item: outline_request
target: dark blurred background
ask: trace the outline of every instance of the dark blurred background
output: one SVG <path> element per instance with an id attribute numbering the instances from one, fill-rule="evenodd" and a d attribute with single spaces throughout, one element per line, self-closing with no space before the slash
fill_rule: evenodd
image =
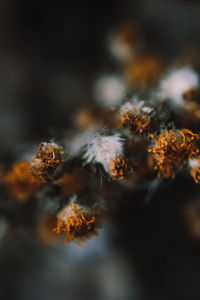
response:
<path id="1" fill-rule="evenodd" d="M 147 48 L 154 49 L 165 57 L 167 61 L 176 61 L 183 48 L 190 47 L 198 50 L 200 45 L 200 2 L 196 0 L 178 0 L 76 1 L 0 0 L 0 135 L 1 139 L 0 160 L 1 164 L 8 165 L 17 160 L 41 141 L 61 137 L 70 126 L 76 111 L 81 107 L 94 105 L 93 84 L 100 73 L 110 71 L 115 72 L 116 66 L 109 54 L 106 45 L 106 39 L 110 31 L 122 22 L 132 22 L 138 25 L 143 35 L 143 40 Z M 124 196 L 119 205 L 110 216 L 110 224 L 105 224 L 98 238 L 93 238 L 83 250 L 74 245 L 40 246 L 29 233 L 13 232 L 3 239 L 0 246 L 0 298 L 13 300 L 52 299 L 123 300 L 142 299 L 200 299 L 200 242 L 189 237 L 184 221 L 183 212 L 185 204 L 199 201 L 199 188 L 191 181 L 179 176 L 175 181 L 162 184 L 153 196 L 149 205 L 144 205 L 145 192 L 140 190 Z M 25 214 L 32 209 L 30 203 L 23 208 Z"/>
<path id="2" fill-rule="evenodd" d="M 38 141 L 42 138 L 54 137 L 55 133 L 60 134 L 61 130 L 66 129 L 74 113 L 79 106 L 93 102 L 93 85 L 99 73 L 106 71 L 114 71 L 116 67 L 108 52 L 106 45 L 106 39 L 110 31 L 122 22 L 132 22 L 138 25 L 143 35 L 143 40 L 150 49 L 154 49 L 172 59 L 187 45 L 193 46 L 199 44 L 199 1 L 170 1 L 158 0 L 126 1 L 76 2 L 44 1 L 2 1 L 0 5 L 1 16 L 0 37 L 0 76 L 1 122 L 0 133 L 3 139 L 2 148 L 8 157 L 15 145 L 23 142 Z"/>

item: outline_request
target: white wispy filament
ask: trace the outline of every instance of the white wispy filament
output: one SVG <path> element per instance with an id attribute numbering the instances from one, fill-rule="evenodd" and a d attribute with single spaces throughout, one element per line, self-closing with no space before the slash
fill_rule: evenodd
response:
<path id="1" fill-rule="evenodd" d="M 153 111 L 153 107 L 148 106 L 145 101 L 141 100 L 139 100 L 136 96 L 132 98 L 131 101 L 126 103 L 122 105 L 120 110 L 121 114 L 123 114 L 127 112 L 131 112 L 132 110 L 136 110 L 136 111 L 145 113 L 149 114 Z"/>
<path id="2" fill-rule="evenodd" d="M 98 133 L 93 134 L 95 135 L 90 136 L 90 137 L 86 146 L 86 151 L 83 158 L 84 158 L 86 163 L 101 163 L 103 166 L 105 170 L 107 170 L 110 160 L 115 158 L 117 154 L 123 155 L 123 143 L 124 139 L 120 137 L 121 136 L 117 133 L 113 135 L 107 136 L 102 135 Z"/>

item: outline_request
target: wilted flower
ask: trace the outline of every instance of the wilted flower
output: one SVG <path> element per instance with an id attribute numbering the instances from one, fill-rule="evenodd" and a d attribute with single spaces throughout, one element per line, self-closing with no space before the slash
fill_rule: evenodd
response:
<path id="1" fill-rule="evenodd" d="M 63 232 L 66 234 L 66 238 L 65 243 L 69 243 L 75 239 L 77 239 L 81 240 L 86 238 L 90 238 L 91 235 L 97 235 L 97 230 L 99 226 L 99 222 L 97 221 L 97 217 L 94 212 L 88 212 L 85 210 L 79 207 L 77 203 L 73 203 L 69 205 L 68 205 L 59 213 L 56 228 L 54 228 L 54 231 L 59 234 L 59 233 Z"/>
<path id="2" fill-rule="evenodd" d="M 59 146 L 52 141 L 52 142 L 49 143 L 45 142 L 41 142 L 39 145 L 37 153 L 35 159 L 33 159 L 31 163 L 31 167 L 32 175 L 38 179 L 42 181 L 54 181 L 57 175 L 57 173 L 63 161 L 63 158 L 64 152 L 63 148 Z"/>
<path id="3" fill-rule="evenodd" d="M 151 119 L 149 115 L 148 114 L 154 109 L 152 108 L 144 105 L 144 101 L 139 101 L 135 99 L 135 100 L 131 102 L 127 102 L 127 103 L 121 106 L 120 115 L 120 119 L 121 123 L 124 128 L 128 128 L 132 133 L 138 132 L 142 132 L 146 131 L 149 127 Z"/>
<path id="4" fill-rule="evenodd" d="M 199 153 L 199 149 L 197 148 L 196 141 L 199 140 L 199 135 L 194 133 L 187 129 L 178 130 L 172 129 L 171 130 L 167 130 L 163 133 L 159 135 L 155 142 L 155 147 L 148 147 L 148 151 L 153 153 L 153 156 L 155 164 L 155 170 L 158 170 L 158 176 L 162 176 L 167 178 L 171 177 L 174 178 L 176 169 L 182 167 L 181 163 L 186 159 L 190 159 L 191 158 Z"/>
<path id="5" fill-rule="evenodd" d="M 114 159 L 111 159 L 109 164 L 108 167 L 108 172 L 113 180 L 119 180 L 119 181 L 124 179 L 127 173 L 127 163 L 125 159 L 120 156 L 121 155 L 117 153 Z"/>

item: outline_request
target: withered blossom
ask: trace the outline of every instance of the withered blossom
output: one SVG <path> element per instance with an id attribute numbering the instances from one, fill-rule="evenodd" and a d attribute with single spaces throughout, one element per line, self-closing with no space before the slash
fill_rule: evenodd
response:
<path id="1" fill-rule="evenodd" d="M 64 232 L 66 237 L 65 242 L 66 244 L 76 239 L 80 241 L 85 239 L 89 239 L 92 235 L 97 235 L 97 230 L 99 226 L 99 222 L 94 212 L 88 212 L 85 210 L 79 207 L 77 203 L 72 203 L 64 208 L 59 214 L 57 218 L 57 225 L 54 229 L 54 230 L 58 235 L 62 232 Z"/>
<path id="2" fill-rule="evenodd" d="M 160 177 L 162 176 L 167 178 L 171 177 L 175 179 L 176 169 L 182 169 L 182 162 L 195 156 L 200 152 L 197 146 L 197 142 L 199 139 L 199 135 L 187 129 L 178 130 L 176 129 L 170 129 L 172 130 L 167 130 L 159 135 L 158 138 L 155 138 L 155 146 L 147 148 L 149 149 L 147 150 L 153 154 L 154 164 L 154 169 L 158 171 L 158 176 Z"/>
<path id="3" fill-rule="evenodd" d="M 48 181 L 53 181 L 56 179 L 59 168 L 62 165 L 64 152 L 63 147 L 61 147 L 56 144 L 53 141 L 49 143 L 45 142 L 40 143 L 37 151 L 36 156 L 32 161 L 31 163 L 31 167 L 32 175 L 36 178 L 43 182 Z"/>

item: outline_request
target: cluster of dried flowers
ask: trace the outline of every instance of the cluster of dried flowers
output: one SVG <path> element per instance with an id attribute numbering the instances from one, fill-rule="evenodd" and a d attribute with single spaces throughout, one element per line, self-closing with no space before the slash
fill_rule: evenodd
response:
<path id="1" fill-rule="evenodd" d="M 200 180 L 200 135 L 198 130 L 200 123 L 200 109 L 199 76 L 192 66 L 186 65 L 166 67 L 163 58 L 155 54 L 148 55 L 137 39 L 137 31 L 127 23 L 114 31 L 109 37 L 108 44 L 112 56 L 120 66 L 119 74 L 104 75 L 96 80 L 94 92 L 98 112 L 88 108 L 79 111 L 74 118 L 76 126 L 64 136 L 59 145 L 53 141 L 40 143 L 35 158 L 29 161 L 17 162 L 7 174 L 2 173 L 1 185 L 6 187 L 6 194 L 23 202 L 34 194 L 43 196 L 46 186 L 57 187 L 60 191 L 60 198 L 59 205 L 52 213 L 56 219 L 55 225 L 51 224 L 52 232 L 59 234 L 64 232 L 66 237 L 65 243 L 90 237 L 92 234 L 96 234 L 105 211 L 101 203 L 110 193 L 109 186 L 123 194 L 123 186 L 132 190 L 137 182 L 144 181 L 150 184 L 157 176 L 161 179 L 174 178 L 181 172 L 192 176 L 197 184 Z M 75 200 L 69 203 L 69 198 L 76 194 Z M 86 199 L 87 206 L 84 201 L 80 206 L 80 199 Z M 126 94 L 135 95 L 130 99 Z"/>

